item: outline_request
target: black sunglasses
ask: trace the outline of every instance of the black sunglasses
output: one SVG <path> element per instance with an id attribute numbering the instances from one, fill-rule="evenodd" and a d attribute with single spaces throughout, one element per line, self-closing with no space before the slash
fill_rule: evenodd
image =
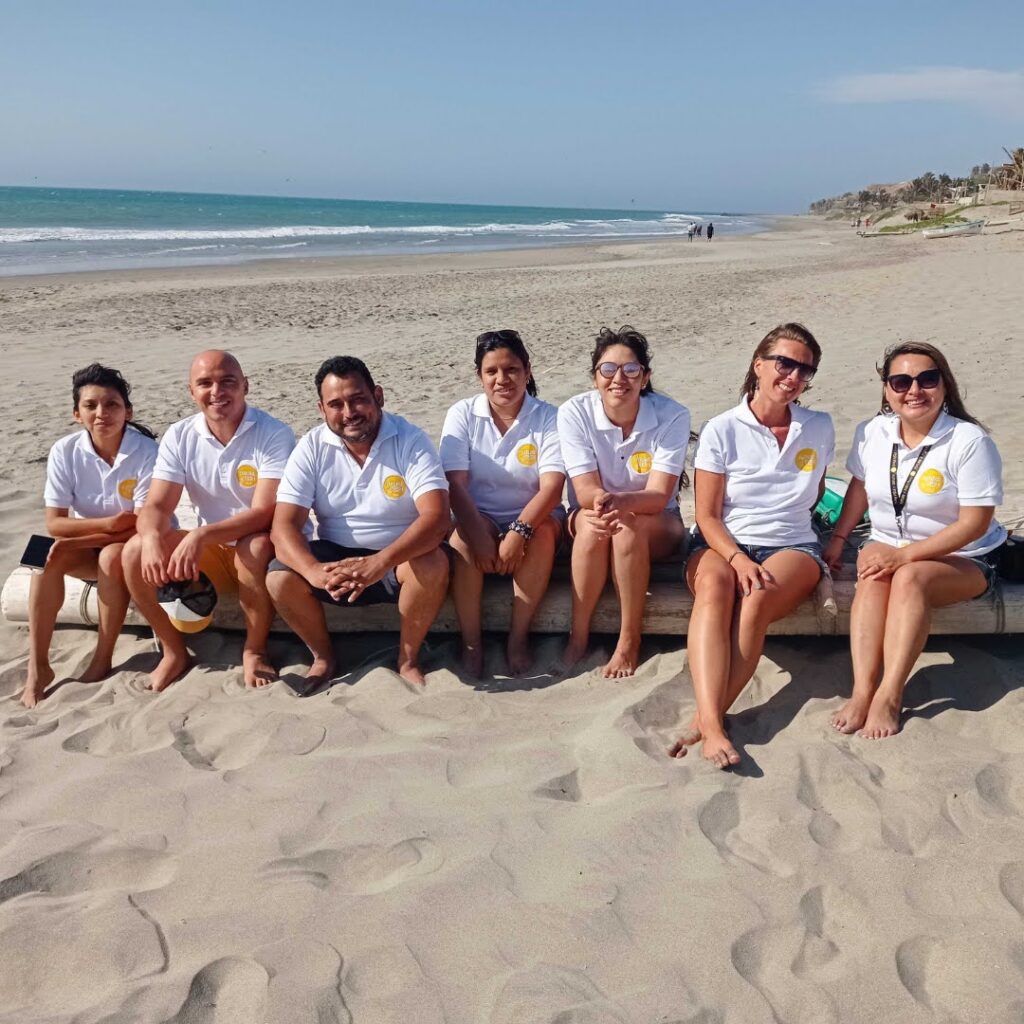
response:
<path id="1" fill-rule="evenodd" d="M 484 346 L 493 341 L 509 344 L 510 343 L 521 343 L 521 338 L 517 331 L 509 329 L 492 330 L 484 332 L 477 337 L 476 342 L 478 348 Z"/>
<path id="2" fill-rule="evenodd" d="M 895 393 L 902 394 L 908 392 L 915 381 L 920 388 L 930 390 L 938 387 L 942 379 L 941 371 L 936 367 L 914 376 L 907 374 L 893 374 L 886 378 L 886 383 Z"/>
<path id="3" fill-rule="evenodd" d="M 796 371 L 800 380 L 808 383 L 815 375 L 817 371 L 817 366 L 797 361 L 782 355 L 770 355 L 764 358 L 775 360 L 778 372 L 787 377 Z"/>

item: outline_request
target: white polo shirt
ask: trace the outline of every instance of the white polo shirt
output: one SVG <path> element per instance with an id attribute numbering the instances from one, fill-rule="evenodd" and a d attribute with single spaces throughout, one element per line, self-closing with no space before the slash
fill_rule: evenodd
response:
<path id="1" fill-rule="evenodd" d="M 605 413 L 600 393 L 595 389 L 569 399 L 559 408 L 557 420 L 563 458 L 569 480 L 596 470 L 600 473 L 603 487 L 612 494 L 645 490 L 651 471 L 665 472 L 678 476 L 683 472 L 690 434 L 690 414 L 683 405 L 657 392 L 641 396 L 639 412 L 631 434 L 623 440 L 622 429 L 611 422 Z M 666 503 L 666 509 L 675 509 L 679 505 L 674 492 Z M 578 504 L 570 482 L 569 494 L 570 505 L 575 508 Z"/>
<path id="2" fill-rule="evenodd" d="M 449 490 L 437 452 L 425 432 L 401 417 L 385 412 L 376 438 L 362 467 L 350 453 L 341 439 L 322 423 L 301 438 L 289 459 L 277 494 L 277 501 L 312 509 L 317 519 L 319 537 L 344 546 L 381 550 L 397 539 L 418 517 L 415 500 L 433 490 Z"/>
<path id="3" fill-rule="evenodd" d="M 515 520 L 538 492 L 541 473 L 565 473 L 557 427 L 557 410 L 551 405 L 527 394 L 517 418 L 505 433 L 501 434 L 493 420 L 487 395 L 482 394 L 459 401 L 448 410 L 442 430 L 440 445 L 440 457 L 444 471 L 469 471 L 469 493 L 480 512 L 502 525 Z"/>
<path id="4" fill-rule="evenodd" d="M 247 406 L 243 419 L 233 437 L 225 446 L 212 434 L 203 414 L 199 413 L 171 425 L 161 439 L 153 479 L 184 485 L 196 510 L 200 525 L 220 522 L 251 508 L 254 491 L 259 479 L 280 479 L 296 440 L 290 427 L 261 410 Z"/>
<path id="5" fill-rule="evenodd" d="M 140 508 L 147 497 L 158 448 L 158 442 L 127 426 L 112 467 L 96 453 L 88 431 L 83 429 L 58 440 L 48 454 L 44 500 L 46 507 L 68 509 L 76 518 L 101 518 Z"/>
<path id="6" fill-rule="evenodd" d="M 863 481 L 868 498 L 872 540 L 896 546 L 899 540 L 891 493 L 889 471 L 893 443 L 898 443 L 897 494 L 901 491 L 924 445 L 932 445 L 910 487 L 903 514 L 905 538 L 911 541 L 924 540 L 957 520 L 961 506 L 996 507 L 1003 501 L 1002 464 L 996 445 L 981 427 L 942 412 L 919 447 L 908 449 L 901 437 L 898 417 L 878 415 L 857 426 L 846 467 L 853 476 Z M 994 519 L 983 536 L 954 554 L 975 558 L 1000 546 L 1006 538 L 1006 529 Z"/>
<path id="7" fill-rule="evenodd" d="M 817 502 L 820 482 L 834 454 L 834 428 L 830 415 L 791 404 L 791 424 L 782 448 L 770 429 L 756 419 L 746 398 L 737 406 L 709 420 L 702 428 L 694 459 L 694 468 L 725 476 L 725 488 L 722 514 L 724 526 L 738 543 L 759 546 L 776 546 L 811 543 L 817 540 L 811 524 L 811 511 Z"/>

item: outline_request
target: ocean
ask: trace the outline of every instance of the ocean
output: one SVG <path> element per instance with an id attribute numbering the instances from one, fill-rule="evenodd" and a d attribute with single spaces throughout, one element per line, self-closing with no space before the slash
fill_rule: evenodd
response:
<path id="1" fill-rule="evenodd" d="M 716 233 L 731 234 L 754 231 L 763 226 L 756 216 L 682 211 L 610 210 L 374 201 L 212 194 L 0 186 L 0 276 L 92 270 L 236 263 L 257 259 L 505 249 L 686 235 L 690 225 L 714 222 Z"/>

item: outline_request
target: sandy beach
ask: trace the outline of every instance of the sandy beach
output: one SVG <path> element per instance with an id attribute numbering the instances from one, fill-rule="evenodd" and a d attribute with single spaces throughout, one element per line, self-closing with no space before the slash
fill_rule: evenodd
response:
<path id="1" fill-rule="evenodd" d="M 118 671 L 102 685 L 65 684 L 30 713 L 17 703 L 27 660 L 27 629 L 0 622 L 0 1023 L 289 1024 L 675 1024 L 1019 1022 L 1024 1014 L 1024 646 L 1019 637 L 932 638 L 906 693 L 911 710 L 900 737 L 875 743 L 833 733 L 827 722 L 852 684 L 846 639 L 773 638 L 732 722 L 747 757 L 739 770 L 723 775 L 693 755 L 676 763 L 664 751 L 694 709 L 683 640 L 652 637 L 636 677 L 612 683 L 599 678 L 612 638 L 597 638 L 586 672 L 567 679 L 549 675 L 564 638 L 537 637 L 537 675 L 508 680 L 496 639 L 483 683 L 458 676 L 455 637 L 429 638 L 426 691 L 413 693 L 390 669 L 396 638 L 370 634 L 337 641 L 348 672 L 328 691 L 301 701 L 283 683 L 252 693 L 241 685 L 239 636 L 208 631 L 195 641 L 200 665 L 160 696 L 143 690 L 155 653 L 147 632 L 127 631 L 117 644 Z M 989 426 L 1003 456 L 1007 526 L 1024 519 L 1024 385 L 1018 359 L 1024 315 L 1024 230 L 928 243 L 919 237 L 859 239 L 846 223 L 781 217 L 770 231 L 750 236 L 450 255 L 279 261 L 239 266 L 0 279 L 2 392 L 0 578 L 14 569 L 28 533 L 41 530 L 45 455 L 71 427 L 70 376 L 93 359 L 118 367 L 132 383 L 136 417 L 159 431 L 191 410 L 185 379 L 192 354 L 209 347 L 230 347 L 250 377 L 250 401 L 304 432 L 317 422 L 313 373 L 327 355 L 362 355 L 385 389 L 387 407 L 438 435 L 447 406 L 476 390 L 471 343 L 482 329 L 515 326 L 530 346 L 542 398 L 558 403 L 588 387 L 588 351 L 598 328 L 629 323 L 646 333 L 654 350 L 654 386 L 689 406 L 695 425 L 734 404 L 753 347 L 779 321 L 801 320 L 819 337 L 825 355 L 806 404 L 833 414 L 841 472 L 855 425 L 878 409 L 876 364 L 886 346 L 909 338 L 934 342 L 949 356 L 969 409 Z M 59 628 L 52 658 L 59 679 L 88 662 L 93 632 Z M 305 649 L 283 635 L 270 648 L 283 670 L 304 664 Z"/>

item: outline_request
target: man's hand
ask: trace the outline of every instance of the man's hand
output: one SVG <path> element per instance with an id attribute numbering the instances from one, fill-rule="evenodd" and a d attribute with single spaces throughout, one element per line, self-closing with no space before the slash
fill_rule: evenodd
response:
<path id="1" fill-rule="evenodd" d="M 200 530 L 196 529 L 188 532 L 178 543 L 167 562 L 167 573 L 172 580 L 197 580 L 199 576 L 199 563 L 204 545 Z"/>
<path id="2" fill-rule="evenodd" d="M 134 529 L 136 525 L 136 513 L 133 511 L 121 511 L 107 518 L 107 521 L 104 528 L 104 532 L 115 534 Z"/>
<path id="3" fill-rule="evenodd" d="M 352 557 L 333 563 L 327 563 L 324 567 L 329 575 L 328 583 L 324 589 L 336 600 L 347 599 L 348 603 L 352 603 L 370 586 L 384 578 L 391 567 L 379 554 Z"/>

